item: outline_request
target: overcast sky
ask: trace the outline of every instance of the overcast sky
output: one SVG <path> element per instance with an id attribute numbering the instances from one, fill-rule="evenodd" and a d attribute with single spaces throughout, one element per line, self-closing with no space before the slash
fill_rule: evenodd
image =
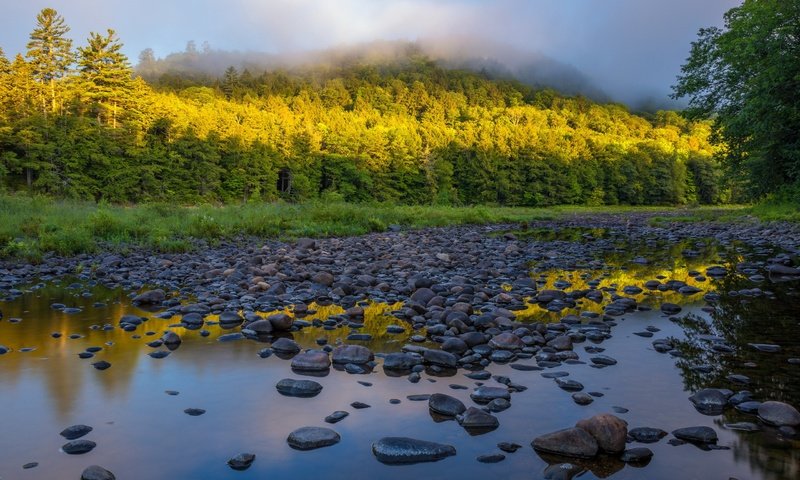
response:
<path id="1" fill-rule="evenodd" d="M 347 45 L 375 40 L 410 40 L 469 36 L 509 45 L 524 51 L 537 51 L 580 69 L 601 88 L 618 100 L 630 102 L 643 96 L 653 96 L 656 101 L 665 101 L 699 27 L 721 24 L 723 12 L 739 4 L 739 0 L 322 0 L 0 0 L 0 43 L 9 57 L 24 50 L 38 10 L 51 6 L 64 16 L 76 42 L 82 44 L 90 31 L 116 30 L 125 45 L 125 51 L 134 64 L 140 51 L 150 46 L 160 56 L 184 49 L 188 40 L 195 40 L 199 48 L 205 40 L 215 49 L 281 52 Z"/>

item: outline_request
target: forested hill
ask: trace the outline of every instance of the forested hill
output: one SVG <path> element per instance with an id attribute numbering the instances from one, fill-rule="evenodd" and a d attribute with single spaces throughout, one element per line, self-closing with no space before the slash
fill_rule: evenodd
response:
<path id="1" fill-rule="evenodd" d="M 466 71 L 447 69 L 421 55 L 391 64 L 357 64 L 259 72 L 230 68 L 218 79 L 165 74 L 150 83 L 133 74 L 114 33 L 92 35 L 86 46 L 61 45 L 62 61 L 45 58 L 33 35 L 27 56 L 0 57 L 0 172 L 5 190 L 31 190 L 52 195 L 119 202 L 166 200 L 184 203 L 326 198 L 353 201 L 391 201 L 409 203 L 536 205 L 567 204 L 657 204 L 718 203 L 729 199 L 713 157 L 709 123 L 689 123 L 674 112 L 659 112 L 647 117 L 632 114 L 623 105 L 595 103 L 581 97 L 564 97 L 551 90 L 536 90 L 515 82 Z"/>

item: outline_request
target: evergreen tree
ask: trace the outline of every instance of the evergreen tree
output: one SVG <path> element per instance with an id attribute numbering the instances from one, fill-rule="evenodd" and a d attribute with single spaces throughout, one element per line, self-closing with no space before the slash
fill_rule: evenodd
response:
<path id="1" fill-rule="evenodd" d="M 239 76 L 238 72 L 235 67 L 231 66 L 226 69 L 224 74 L 221 86 L 222 91 L 228 100 L 232 97 L 235 91 L 239 86 Z"/>
<path id="2" fill-rule="evenodd" d="M 132 88 L 132 70 L 127 58 L 121 51 L 122 45 L 113 30 L 108 29 L 106 37 L 92 31 L 89 38 L 87 46 L 79 48 L 79 68 L 82 80 L 86 86 L 84 94 L 93 104 L 99 122 L 107 124 L 116 129 L 120 108 L 124 106 L 128 99 Z"/>
<path id="3" fill-rule="evenodd" d="M 50 104 L 50 111 L 55 114 L 58 110 L 58 103 L 57 80 L 67 75 L 71 66 L 74 62 L 74 55 L 72 51 L 72 40 L 64 36 L 70 31 L 63 18 L 54 9 L 45 8 L 37 16 L 37 26 L 30 35 L 30 40 L 27 46 L 27 56 L 31 61 L 34 77 L 42 86 L 49 88 Z M 42 113 L 47 113 L 45 95 L 43 90 L 42 95 Z"/>

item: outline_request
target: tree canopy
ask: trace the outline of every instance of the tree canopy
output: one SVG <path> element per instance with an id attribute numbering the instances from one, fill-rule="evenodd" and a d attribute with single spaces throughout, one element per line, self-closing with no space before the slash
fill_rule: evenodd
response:
<path id="1" fill-rule="evenodd" d="M 800 0 L 745 0 L 742 5 L 728 11 L 724 17 L 724 26 L 700 29 L 697 41 L 692 44 L 691 53 L 674 88 L 674 97 L 689 97 L 688 117 L 692 119 L 712 118 L 717 142 L 726 146 L 721 152 L 732 173 L 740 177 L 754 195 L 760 195 L 773 191 L 784 185 L 800 183 L 800 63 Z"/>

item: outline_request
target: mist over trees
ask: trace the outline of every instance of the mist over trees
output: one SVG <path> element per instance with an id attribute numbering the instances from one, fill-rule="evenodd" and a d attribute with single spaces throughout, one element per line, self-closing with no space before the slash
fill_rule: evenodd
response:
<path id="1" fill-rule="evenodd" d="M 0 171 L 3 189 L 29 191 L 64 197 L 118 202 L 171 201 L 188 203 L 315 199 L 464 205 L 643 204 L 721 203 L 736 195 L 736 185 L 725 185 L 714 156 L 718 148 L 710 143 L 711 124 L 686 120 L 675 112 L 663 111 L 643 117 L 618 104 L 599 104 L 581 96 L 567 97 L 551 89 L 537 89 L 487 71 L 475 72 L 440 63 L 410 46 L 387 61 L 362 55 L 261 71 L 232 62 L 215 74 L 160 69 L 152 50 L 142 52 L 135 77 L 114 30 L 94 34 L 75 50 L 64 39 L 66 22 L 49 8 L 38 17 L 27 56 L 9 60 L 0 54 Z M 180 56 L 181 62 L 201 62 L 212 50 L 191 42 Z"/>

